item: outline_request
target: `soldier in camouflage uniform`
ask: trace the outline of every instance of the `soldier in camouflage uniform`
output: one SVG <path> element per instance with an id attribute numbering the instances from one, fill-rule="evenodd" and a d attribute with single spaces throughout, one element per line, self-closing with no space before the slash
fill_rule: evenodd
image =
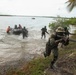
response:
<path id="1" fill-rule="evenodd" d="M 62 42 L 62 37 L 65 36 L 64 33 L 64 29 L 61 27 L 59 27 L 55 30 L 57 31 L 53 34 L 51 36 L 46 44 L 46 50 L 44 54 L 45 57 L 50 55 L 51 51 L 53 52 L 53 59 L 50 64 L 50 68 L 53 69 L 54 67 L 54 63 L 57 61 L 58 57 L 58 44 Z"/>

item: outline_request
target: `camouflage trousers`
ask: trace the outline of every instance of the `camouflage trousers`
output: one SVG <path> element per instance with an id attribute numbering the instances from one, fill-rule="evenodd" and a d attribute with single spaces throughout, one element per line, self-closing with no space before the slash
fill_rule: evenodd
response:
<path id="1" fill-rule="evenodd" d="M 57 47 L 52 50 L 53 55 L 53 59 L 50 64 L 50 67 L 52 67 L 57 60 L 58 58 L 58 48 Z"/>
<path id="2" fill-rule="evenodd" d="M 55 44 L 55 40 L 53 39 L 48 39 L 50 40 L 46 43 L 46 47 L 44 55 L 45 57 L 50 55 L 52 51 L 53 56 L 53 60 L 52 60 L 50 65 L 53 66 L 53 64 L 57 61 L 58 57 L 58 44 Z"/>
<path id="3" fill-rule="evenodd" d="M 46 43 L 45 52 L 46 56 L 49 56 L 51 53 L 52 50 L 54 56 L 58 56 L 58 50 L 57 46 L 59 45 L 55 44 L 55 40 L 53 39 L 48 39 L 50 40 Z"/>

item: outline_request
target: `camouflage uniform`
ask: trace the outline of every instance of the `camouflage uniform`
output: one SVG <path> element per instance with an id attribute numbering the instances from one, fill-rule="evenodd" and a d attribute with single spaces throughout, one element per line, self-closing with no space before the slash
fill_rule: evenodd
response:
<path id="1" fill-rule="evenodd" d="M 56 30 L 56 33 L 54 34 L 52 34 L 47 43 L 49 43 L 49 47 L 46 43 L 46 53 L 44 55 L 45 57 L 50 55 L 50 54 L 52 50 L 53 56 L 53 60 L 51 61 L 50 68 L 54 69 L 53 68 L 53 66 L 56 61 L 57 61 L 58 57 L 58 44 L 62 41 L 61 37 L 62 38 L 63 35 L 64 37 L 64 29 L 62 27 L 58 27 Z"/>

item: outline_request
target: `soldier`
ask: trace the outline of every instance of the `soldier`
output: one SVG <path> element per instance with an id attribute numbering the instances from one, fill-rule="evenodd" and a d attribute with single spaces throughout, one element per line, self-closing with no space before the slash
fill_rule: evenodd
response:
<path id="1" fill-rule="evenodd" d="M 46 37 L 46 33 L 50 34 L 47 32 L 47 30 L 46 26 L 40 30 L 42 31 L 41 35 L 41 40 L 43 37 L 43 35 L 45 39 Z"/>
<path id="2" fill-rule="evenodd" d="M 11 29 L 9 25 L 6 31 L 9 35 Z"/>
<path id="3" fill-rule="evenodd" d="M 46 52 L 45 50 L 44 55 L 45 57 L 50 55 L 51 51 L 53 52 L 53 59 L 50 64 L 50 68 L 53 69 L 54 67 L 54 63 L 57 61 L 58 57 L 58 44 L 62 42 L 63 42 L 62 36 L 63 38 L 65 36 L 64 31 L 65 30 L 61 27 L 59 27 L 55 30 L 57 31 L 53 34 L 51 36 L 46 44 Z"/>
<path id="4" fill-rule="evenodd" d="M 65 46 L 69 44 L 69 39 L 70 41 L 69 36 L 70 35 L 76 35 L 75 33 L 71 33 L 69 32 L 67 27 L 64 27 L 64 31 L 66 31 L 64 33 L 67 38 L 66 39 L 67 42 L 64 43 Z"/>
<path id="5" fill-rule="evenodd" d="M 22 29 L 22 27 L 20 23 L 18 29 Z"/>
<path id="6" fill-rule="evenodd" d="M 25 26 L 24 26 L 22 30 L 23 39 L 26 37 L 28 37 L 28 31 Z"/>

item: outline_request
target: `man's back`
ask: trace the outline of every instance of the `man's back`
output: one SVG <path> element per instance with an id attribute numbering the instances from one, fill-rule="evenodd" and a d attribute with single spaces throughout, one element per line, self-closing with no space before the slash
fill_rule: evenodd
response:
<path id="1" fill-rule="evenodd" d="M 41 32 L 46 32 L 46 29 L 44 28 L 40 29 L 43 31 Z"/>

